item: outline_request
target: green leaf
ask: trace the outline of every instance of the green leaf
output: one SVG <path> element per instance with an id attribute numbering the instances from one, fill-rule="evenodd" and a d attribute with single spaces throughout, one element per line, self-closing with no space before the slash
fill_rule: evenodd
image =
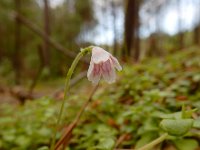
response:
<path id="1" fill-rule="evenodd" d="M 160 118 L 167 119 L 181 119 L 182 117 L 182 112 L 175 112 L 177 113 L 166 114 L 162 114 L 161 113 Z"/>
<path id="2" fill-rule="evenodd" d="M 38 130 L 38 134 L 42 137 L 47 137 L 51 135 L 51 130 L 50 130 L 47 128 L 44 127 Z"/>
<path id="3" fill-rule="evenodd" d="M 115 143 L 115 141 L 111 138 L 102 138 L 101 137 L 100 142 L 97 147 L 97 148 L 107 150 L 111 150 L 113 147 Z"/>
<path id="4" fill-rule="evenodd" d="M 194 119 L 193 127 L 196 128 L 200 128 L 200 118 L 199 118 L 195 120 Z"/>
<path id="5" fill-rule="evenodd" d="M 23 135 L 19 136 L 18 136 L 15 141 L 15 143 L 19 146 L 24 147 L 24 148 L 29 146 L 31 142 L 31 139 Z"/>
<path id="6" fill-rule="evenodd" d="M 174 143 L 178 150 L 196 150 L 198 147 L 198 142 L 196 140 L 192 139 L 182 139 L 180 140 L 175 140 Z"/>
<path id="7" fill-rule="evenodd" d="M 182 112 L 177 112 L 169 114 L 165 114 L 160 112 L 156 112 L 154 115 L 154 116 L 165 119 L 183 119 L 183 115 Z M 190 118 L 191 117 L 193 112 L 197 111 L 197 109 L 194 109 L 190 110 L 184 111 L 184 118 Z"/>
<path id="8" fill-rule="evenodd" d="M 197 74 L 193 76 L 193 81 L 195 82 L 199 82 L 200 80 L 200 74 Z"/>
<path id="9" fill-rule="evenodd" d="M 46 146 L 44 146 L 37 149 L 38 150 L 48 150 L 50 149 Z"/>
<path id="10" fill-rule="evenodd" d="M 4 140 L 8 142 L 11 142 L 15 140 L 16 136 L 13 134 L 8 132 L 4 132 L 2 137 L 3 137 Z"/>
<path id="11" fill-rule="evenodd" d="M 180 119 L 174 120 L 176 119 L 165 119 L 161 121 L 160 125 L 163 130 L 167 132 L 171 135 L 177 136 L 181 136 L 187 133 L 191 128 L 193 124 L 193 119 Z"/>
<path id="12" fill-rule="evenodd" d="M 141 138 L 139 139 L 141 140 L 138 140 L 135 147 L 136 149 L 141 147 L 148 143 L 154 139 L 156 138 L 157 134 L 154 133 L 156 132 L 149 132 L 144 134 L 143 134 Z"/>

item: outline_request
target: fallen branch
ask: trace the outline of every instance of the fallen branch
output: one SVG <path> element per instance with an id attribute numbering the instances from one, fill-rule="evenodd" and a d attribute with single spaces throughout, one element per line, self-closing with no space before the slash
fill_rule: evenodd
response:
<path id="1" fill-rule="evenodd" d="M 71 51 L 66 49 L 62 46 L 53 40 L 53 39 L 49 37 L 41 30 L 40 29 L 37 25 L 34 24 L 30 21 L 20 14 L 16 12 L 15 11 L 14 15 L 16 19 L 17 19 L 23 24 L 35 33 L 40 36 L 48 42 L 49 44 L 50 45 L 60 52 L 69 57 L 74 58 L 75 58 L 76 55 L 77 54 Z M 89 62 L 89 61 L 85 59 L 81 59 L 80 61 L 84 61 L 83 62 L 88 64 Z"/>

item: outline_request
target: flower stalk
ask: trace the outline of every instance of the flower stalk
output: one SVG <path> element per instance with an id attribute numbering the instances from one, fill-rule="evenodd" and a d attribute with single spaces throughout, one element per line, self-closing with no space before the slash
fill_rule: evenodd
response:
<path id="1" fill-rule="evenodd" d="M 53 136 L 50 148 L 50 150 L 54 150 L 55 143 L 56 139 L 56 135 L 57 131 L 58 131 L 62 116 L 64 108 L 65 102 L 69 93 L 70 85 L 70 80 L 75 69 L 80 59 L 85 55 L 91 52 L 92 48 L 91 46 L 83 49 L 81 49 L 81 50 L 76 57 L 73 62 L 71 66 L 68 71 L 66 78 L 64 93 L 64 96 L 60 109 L 57 122 L 56 123 L 56 124 Z"/>

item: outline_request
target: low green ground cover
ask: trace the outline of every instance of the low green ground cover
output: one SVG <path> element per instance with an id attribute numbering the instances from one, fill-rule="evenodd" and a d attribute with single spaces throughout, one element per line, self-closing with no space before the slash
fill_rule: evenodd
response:
<path id="1" fill-rule="evenodd" d="M 161 59 L 152 59 L 144 60 L 141 64 L 129 65 L 131 64 L 124 65 L 117 82 L 113 84 L 109 85 L 103 83 L 95 94 L 92 102 L 86 110 L 80 122 L 73 132 L 73 137 L 70 142 L 68 150 L 94 150 L 92 149 L 110 150 L 115 147 L 122 148 L 137 148 L 148 143 L 166 132 L 170 135 L 165 141 L 157 146 L 162 149 L 171 145 L 181 150 L 192 150 L 199 147 L 200 127 L 200 70 L 200 50 L 197 48 L 192 48 L 187 50 L 173 54 Z M 0 106 L 0 150 L 37 150 L 47 149 L 44 147 L 49 145 L 58 112 L 60 106 L 60 102 L 48 97 L 44 97 L 33 101 L 28 101 L 22 106 L 14 106 L 5 104 Z M 62 132 L 65 127 L 73 120 L 76 114 L 88 96 L 87 90 L 89 83 L 79 85 L 83 90 L 77 93 L 77 88 L 71 97 L 70 96 L 65 106 L 65 114 L 63 118 L 63 124 L 60 128 Z M 56 135 L 60 137 L 61 133 Z"/>

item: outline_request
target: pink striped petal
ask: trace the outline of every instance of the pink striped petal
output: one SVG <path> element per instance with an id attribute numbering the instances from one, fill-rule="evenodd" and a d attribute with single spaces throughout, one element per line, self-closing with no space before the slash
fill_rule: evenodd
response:
<path id="1" fill-rule="evenodd" d="M 123 70 L 122 69 L 122 68 L 117 59 L 113 56 L 111 56 L 111 59 L 115 68 L 119 71 Z"/>
<path id="2" fill-rule="evenodd" d="M 88 75 L 87 76 L 89 81 L 92 81 L 93 84 L 97 84 L 99 81 L 101 77 L 101 69 L 99 64 L 96 64 L 92 63 L 91 66 L 92 64 L 91 68 L 93 68 L 91 70 L 93 71 L 89 72 L 88 70 Z M 89 68 L 90 70 L 90 67 Z"/>
<path id="3" fill-rule="evenodd" d="M 109 60 L 105 62 L 104 62 L 102 66 L 102 73 L 103 77 L 106 82 L 111 83 L 115 82 L 116 76 L 116 74 L 113 66 L 111 61 Z"/>
<path id="4" fill-rule="evenodd" d="M 92 55 L 89 68 L 87 74 L 88 79 L 90 82 L 91 80 L 93 84 L 97 84 L 102 76 L 106 82 L 111 83 L 115 82 L 116 78 L 115 68 L 120 71 L 122 68 L 119 63 L 118 60 L 109 53 L 103 49 L 99 47 L 94 46 L 92 50 Z"/>

